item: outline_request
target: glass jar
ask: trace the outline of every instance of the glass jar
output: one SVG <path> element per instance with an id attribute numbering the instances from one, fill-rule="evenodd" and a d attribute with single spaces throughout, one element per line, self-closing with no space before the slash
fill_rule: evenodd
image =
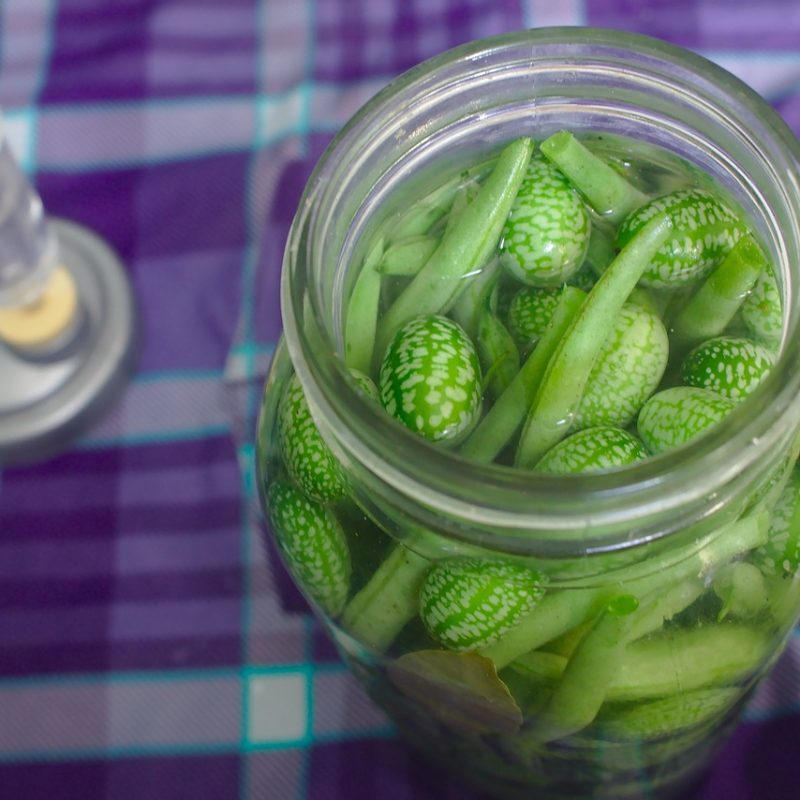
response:
<path id="1" fill-rule="evenodd" d="M 800 343 L 797 294 L 800 277 L 800 179 L 797 141 L 766 103 L 733 76 L 696 55 L 646 37 L 608 30 L 567 28 L 525 31 L 470 44 L 431 59 L 397 79 L 357 113 L 329 147 L 310 179 L 292 227 L 283 264 L 282 305 L 285 333 L 266 384 L 258 431 L 257 457 L 261 500 L 269 517 L 271 490 L 284 479 L 276 415 L 294 373 L 317 427 L 340 468 L 346 492 L 324 504 L 324 516 L 343 532 L 349 572 L 345 587 L 321 593 L 309 585 L 330 563 L 311 551 L 306 562 L 279 541 L 285 561 L 354 672 L 407 739 L 470 785 L 502 798 L 624 798 L 674 796 L 696 780 L 733 725 L 746 699 L 783 648 L 800 609 L 800 586 L 794 568 L 758 578 L 761 604 L 747 614 L 720 608 L 719 580 L 735 564 L 747 564 L 764 540 L 796 459 L 800 418 Z M 559 477 L 472 462 L 399 426 L 356 383 L 342 362 L 345 306 L 372 233 L 424 191 L 493 156 L 501 145 L 525 134 L 537 141 L 560 129 L 654 145 L 715 183 L 740 205 L 775 266 L 785 313 L 779 357 L 759 389 L 705 435 L 674 451 L 617 471 Z M 548 581 L 543 601 L 498 642 L 475 652 L 450 652 L 431 640 L 418 618 L 419 588 L 431 568 L 447 559 L 499 561 L 534 569 Z M 573 684 L 583 669 L 582 700 L 600 707 L 589 720 L 553 722 L 551 711 L 560 686 L 571 669 Z M 606 646 L 581 646 L 600 625 L 606 619 Z M 629 619 L 649 612 L 633 636 Z"/>

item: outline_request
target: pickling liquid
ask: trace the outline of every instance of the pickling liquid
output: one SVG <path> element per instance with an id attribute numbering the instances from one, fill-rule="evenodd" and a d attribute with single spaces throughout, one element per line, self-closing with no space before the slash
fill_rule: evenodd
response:
<path id="1" fill-rule="evenodd" d="M 597 555 L 589 578 L 581 580 L 564 564 L 548 576 L 538 608 L 549 634 L 538 636 L 534 611 L 526 611 L 517 625 L 530 624 L 532 647 L 505 648 L 506 631 L 496 641 L 471 649 L 448 650 L 419 615 L 419 593 L 433 566 L 453 558 L 453 552 L 418 531 L 403 531 L 403 521 L 365 513 L 355 491 L 323 506 L 344 533 L 350 567 L 345 606 L 322 616 L 342 655 L 371 696 L 426 758 L 442 763 L 469 786 L 512 800 L 587 798 L 626 800 L 683 796 L 732 729 L 758 678 L 768 669 L 784 645 L 800 609 L 795 542 L 799 535 L 797 451 L 783 453 L 777 468 L 731 511 L 729 521 L 715 530 L 701 530 L 637 556 Z M 598 135 L 583 141 L 641 191 L 653 198 L 688 186 L 720 192 L 706 176 L 672 155 L 634 141 Z M 406 236 L 439 238 L 447 228 L 449 210 L 458 194 L 468 195 L 491 172 L 491 161 L 443 186 L 441 182 L 385 219 L 356 251 L 364 254 Z M 291 367 L 281 347 L 268 385 L 258 441 L 265 492 L 278 482 L 291 481 L 279 443 L 279 404 L 291 377 Z M 579 703 L 570 687 L 591 653 L 597 647 L 597 659 L 613 658 L 605 686 L 586 689 L 603 694 L 590 721 L 559 736 L 561 704 Z M 671 320 L 707 276 L 673 290 L 650 290 L 648 301 L 672 338 Z M 622 612 L 619 642 L 596 633 L 610 595 L 635 596 L 636 608 Z M 502 321 L 514 294 L 523 287 L 500 266 L 492 286 L 494 311 Z M 385 313 L 414 276 L 388 274 L 381 283 L 379 316 Z M 759 338 L 738 313 L 724 330 L 726 335 L 744 336 L 774 350 L 778 339 Z M 285 561 L 300 587 L 319 610 L 319 594 L 283 547 Z M 670 354 L 658 390 L 678 384 L 684 350 Z M 585 263 L 570 281 L 588 290 L 607 265 Z M 611 241 L 606 259 L 616 253 L 607 221 L 592 213 L 590 219 Z M 430 224 L 414 223 L 409 208 L 431 207 Z M 515 442 L 511 439 L 494 460 L 513 465 Z M 379 382 L 380 353 L 373 355 L 369 377 Z M 503 243 L 488 263 L 503 262 Z M 484 406 L 489 408 L 498 396 L 485 391 Z M 281 547 L 281 529 L 273 517 L 273 531 Z M 481 282 L 482 269 L 462 279 Z M 550 608 L 562 623 L 544 618 Z M 765 302 L 767 313 L 781 313 Z M 605 258 L 590 249 L 588 258 Z"/>

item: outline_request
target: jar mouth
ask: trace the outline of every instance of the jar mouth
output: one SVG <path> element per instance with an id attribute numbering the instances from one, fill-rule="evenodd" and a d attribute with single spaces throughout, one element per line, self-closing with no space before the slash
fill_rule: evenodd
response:
<path id="1" fill-rule="evenodd" d="M 495 536 L 497 543 L 548 554 L 616 549 L 653 539 L 714 515 L 767 463 L 778 448 L 785 448 L 800 420 L 800 302 L 800 143 L 763 99 L 731 74 L 694 53 L 642 35 L 592 28 L 547 28 L 504 35 L 465 45 L 430 59 L 396 79 L 356 114 L 329 146 L 307 184 L 285 251 L 281 296 L 287 348 L 317 421 L 338 456 L 370 476 L 370 491 L 383 495 L 399 492 L 409 497 L 445 531 L 465 540 Z M 341 359 L 342 304 L 348 263 L 354 259 L 370 218 L 375 216 L 399 183 L 406 182 L 425 158 L 443 157 L 446 141 L 473 133 L 476 153 L 483 153 L 492 142 L 530 133 L 539 140 L 560 127 L 637 134 L 674 152 L 721 181 L 750 216 L 781 277 L 785 316 L 780 353 L 767 379 L 720 424 L 679 449 L 615 471 L 558 477 L 468 461 L 413 434 L 354 389 Z M 441 118 L 443 98 L 451 103 L 459 98 L 459 114 Z M 358 216 L 364 224 L 354 232 L 350 223 Z M 506 104 L 487 101 L 493 94 Z"/>

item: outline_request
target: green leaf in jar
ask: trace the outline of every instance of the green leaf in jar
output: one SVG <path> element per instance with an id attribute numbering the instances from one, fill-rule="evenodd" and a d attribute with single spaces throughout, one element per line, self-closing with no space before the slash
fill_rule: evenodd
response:
<path id="1" fill-rule="evenodd" d="M 669 354 L 669 342 L 666 330 L 660 318 L 639 304 L 629 302 L 623 306 L 593 366 L 573 421 L 573 429 L 605 425 L 625 428 L 630 424 L 646 400 L 657 388 L 666 368 Z"/>
<path id="2" fill-rule="evenodd" d="M 323 439 L 313 419 L 301 385 L 295 374 L 288 385 L 279 407 L 277 430 L 283 461 L 289 476 L 308 497 L 321 503 L 336 502 L 345 495 L 346 487 L 342 469 Z"/>
<path id="3" fill-rule="evenodd" d="M 277 543 L 290 571 L 302 588 L 326 613 L 336 617 L 343 609 L 349 590 L 351 571 L 351 563 L 345 535 L 335 515 L 326 507 L 308 498 L 292 485 L 278 481 L 271 486 L 268 495 L 268 511 Z"/>
<path id="4" fill-rule="evenodd" d="M 466 436 L 477 421 L 481 406 L 481 378 L 478 357 L 470 339 L 459 325 L 446 317 L 430 315 L 413 319 L 401 328 L 390 343 L 380 368 L 379 387 L 381 401 L 387 412 L 413 431 L 433 442 L 452 444 Z"/>
<path id="5" fill-rule="evenodd" d="M 515 625 L 544 595 L 546 579 L 542 574 L 520 564 L 474 558 L 459 558 L 438 562 L 427 575 L 420 594 L 420 617 L 433 638 L 452 650 L 475 650 L 496 641 Z"/>
<path id="6" fill-rule="evenodd" d="M 746 230 L 735 212 L 716 196 L 704 190 L 691 188 L 678 190 L 650 201 L 625 218 L 617 233 L 617 245 L 621 247 L 631 240 L 642 226 L 656 215 L 663 212 L 668 214 L 673 224 L 673 234 L 659 250 L 641 279 L 641 285 L 650 288 L 674 288 L 684 285 L 709 272 L 727 255 Z"/>
<path id="7" fill-rule="evenodd" d="M 551 448 L 535 466 L 533 470 L 559 475 L 584 473 L 610 469 L 636 463 L 646 458 L 648 454 L 642 442 L 634 435 L 622 429 L 609 426 L 599 426 L 581 430 L 569 436 Z"/>
<path id="8" fill-rule="evenodd" d="M 741 400 L 754 390 L 769 371 L 772 365 L 772 357 L 767 350 L 749 339 L 729 336 L 722 336 L 707 340 L 695 348 L 684 360 L 682 366 L 682 380 L 686 385 L 709 389 L 733 400 Z"/>
<path id="9" fill-rule="evenodd" d="M 445 651 L 428 650 L 409 653 L 391 662 L 387 668 L 390 679 L 410 700 L 432 713 L 444 723 L 460 731 L 515 734 L 520 728 L 523 720 L 521 712 L 507 687 L 499 677 L 491 660 L 474 653 L 456 653 Z"/>
<path id="10" fill-rule="evenodd" d="M 558 286 L 570 278 L 583 263 L 589 241 L 590 229 L 589 217 L 582 200 L 559 170 L 539 153 L 530 160 L 527 172 L 512 207 L 504 228 L 501 249 L 504 254 L 504 265 L 514 277 L 524 283 L 535 286 Z"/>
<path id="11" fill-rule="evenodd" d="M 681 386 L 662 390 L 651 397 L 644 405 L 639 414 L 637 426 L 639 435 L 651 453 L 659 454 L 683 445 L 723 419 L 736 406 L 735 402 L 708 389 Z"/>

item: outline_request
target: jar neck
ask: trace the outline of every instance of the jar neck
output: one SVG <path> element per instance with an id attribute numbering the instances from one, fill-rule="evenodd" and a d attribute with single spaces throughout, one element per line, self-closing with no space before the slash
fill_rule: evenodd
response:
<path id="1" fill-rule="evenodd" d="M 417 521 L 466 540 L 492 536 L 511 547 L 542 554 L 565 554 L 624 547 L 687 527 L 728 507 L 769 472 L 779 454 L 788 451 L 800 422 L 800 305 L 796 301 L 800 279 L 800 151 L 792 134 L 762 99 L 731 75 L 699 57 L 646 37 L 611 31 L 568 28 L 527 31 L 465 46 L 425 63 L 395 81 L 355 116 L 329 147 L 310 180 L 292 228 L 284 262 L 282 304 L 287 348 L 319 424 L 338 456 L 373 497 L 400 507 L 412 500 Z M 539 140 L 562 127 L 581 132 L 622 134 L 670 150 L 722 185 L 744 209 L 775 264 L 781 283 L 785 312 L 781 352 L 765 382 L 718 427 L 681 449 L 622 470 L 596 475 L 553 477 L 468 462 L 413 435 L 352 389 L 340 357 L 344 296 L 371 229 L 390 214 L 399 197 L 414 195 L 421 176 L 442 178 L 484 158 L 501 144 L 524 133 Z"/>

